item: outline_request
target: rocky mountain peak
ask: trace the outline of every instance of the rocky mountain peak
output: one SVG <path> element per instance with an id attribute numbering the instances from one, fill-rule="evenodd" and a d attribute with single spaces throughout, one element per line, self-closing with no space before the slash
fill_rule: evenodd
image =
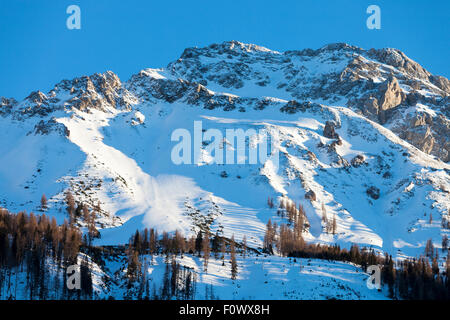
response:
<path id="1" fill-rule="evenodd" d="M 401 51 L 397 49 L 389 48 L 384 48 L 382 49 L 371 49 L 368 51 L 368 55 L 373 58 L 381 62 L 394 67 L 401 71 L 406 73 L 410 75 L 427 81 L 431 74 L 420 65 L 408 57 Z"/>
<path id="2" fill-rule="evenodd" d="M 200 56 L 202 56 L 211 58 L 226 55 L 230 58 L 236 57 L 242 55 L 246 56 L 248 54 L 279 54 L 278 52 L 268 49 L 264 47 L 253 44 L 247 44 L 237 41 L 233 40 L 217 44 L 212 44 L 206 47 L 201 48 L 195 47 L 185 49 L 179 59 L 186 59 L 197 58 Z"/>
<path id="3" fill-rule="evenodd" d="M 42 92 L 39 89 L 38 91 L 34 91 L 28 96 L 24 99 L 32 103 L 39 105 L 43 104 L 44 102 L 45 104 L 48 99 L 47 96 Z"/>

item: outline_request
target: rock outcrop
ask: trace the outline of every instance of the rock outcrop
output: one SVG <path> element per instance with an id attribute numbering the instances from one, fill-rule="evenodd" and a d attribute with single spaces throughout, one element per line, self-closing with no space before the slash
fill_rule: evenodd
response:
<path id="1" fill-rule="evenodd" d="M 46 117 L 56 110 L 68 110 L 74 108 L 84 112 L 94 109 L 105 111 L 112 109 L 124 110 L 137 103 L 164 101 L 170 103 L 181 102 L 211 110 L 220 109 L 225 111 L 236 110 L 244 112 L 250 109 L 261 110 L 274 106 L 284 113 L 292 115 L 313 110 L 318 105 L 345 106 L 360 114 L 389 128 L 400 137 L 425 152 L 434 155 L 444 161 L 450 161 L 449 149 L 450 141 L 449 127 L 450 109 L 450 82 L 447 78 L 432 74 L 399 50 L 387 48 L 366 50 L 343 43 L 330 44 L 316 50 L 309 49 L 281 52 L 274 51 L 260 46 L 231 41 L 202 48 L 187 48 L 177 60 L 169 64 L 166 69 L 146 69 L 133 76 L 125 84 L 111 71 L 59 82 L 49 93 L 33 92 L 20 103 L 2 97 L 0 104 L 0 115 L 12 113 L 16 119 L 35 116 Z M 331 124 L 326 124 L 323 136 L 337 140 L 338 136 Z M 271 101 L 267 94 L 280 99 Z M 246 96 L 246 92 L 251 92 L 251 97 Z"/>

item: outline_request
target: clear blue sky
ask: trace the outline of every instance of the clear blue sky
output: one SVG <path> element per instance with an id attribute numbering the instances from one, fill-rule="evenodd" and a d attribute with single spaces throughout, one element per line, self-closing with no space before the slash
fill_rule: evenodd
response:
<path id="1" fill-rule="evenodd" d="M 62 79 L 69 79 L 77 76 L 112 70 L 124 81 L 131 75 L 146 67 L 164 67 L 171 61 L 177 59 L 185 47 L 207 45 L 228 40 L 235 40 L 262 45 L 278 51 L 320 47 L 331 42 L 345 42 L 365 48 L 396 47 L 433 73 L 450 77 L 449 57 L 450 41 L 449 33 L 450 1 L 428 1 L 402 0 L 378 1 L 350 0 L 346 1 L 256 0 L 199 0 L 183 1 L 157 0 L 0 0 L 0 95 L 22 99 L 32 91 L 39 89 L 46 92 Z M 66 25 L 66 9 L 71 3 L 81 7 L 81 30 L 67 30 Z M 371 3 L 381 7 L 381 30 L 370 30 L 366 28 L 366 9 Z"/>

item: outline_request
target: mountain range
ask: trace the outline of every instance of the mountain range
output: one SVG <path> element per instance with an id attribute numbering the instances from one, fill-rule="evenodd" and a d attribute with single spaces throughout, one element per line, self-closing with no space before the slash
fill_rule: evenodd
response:
<path id="1" fill-rule="evenodd" d="M 431 73 L 397 49 L 364 49 L 343 43 L 329 44 L 319 49 L 279 52 L 256 45 L 230 41 L 201 48 L 187 48 L 176 61 L 161 69 L 144 69 L 124 82 L 111 71 L 60 81 L 48 92 L 34 91 L 20 102 L 12 98 L 0 98 L 0 206 L 12 211 L 44 212 L 61 222 L 67 218 L 65 196 L 69 190 L 77 202 L 93 207 L 99 203 L 101 210 L 95 222 L 102 236 L 94 242 L 99 245 L 125 244 L 133 232 L 147 227 L 169 232 L 180 231 L 187 235 L 206 230 L 240 241 L 246 236 L 248 245 L 256 250 L 262 250 L 266 225 L 269 220 L 280 224 L 286 221 L 285 204 L 303 205 L 308 220 L 302 237 L 309 243 L 336 244 L 346 247 L 355 244 L 389 254 L 398 259 L 422 255 L 429 238 L 439 249 L 443 235 L 450 235 L 450 83 L 448 79 Z M 176 164 L 170 159 L 173 148 L 172 133 L 177 129 L 193 130 L 195 121 L 202 121 L 203 130 L 264 129 L 279 142 L 275 147 L 279 157 L 278 168 L 271 161 L 255 164 L 216 164 L 207 141 L 201 145 L 201 162 L 194 164 Z M 330 232 L 324 216 L 336 221 L 336 232 Z M 43 193 L 49 199 L 45 210 L 40 207 Z M 233 142 L 224 141 L 223 148 L 237 150 Z M 245 147 L 252 148 L 255 137 L 247 137 Z M 268 205 L 268 199 L 274 199 L 274 205 Z"/>

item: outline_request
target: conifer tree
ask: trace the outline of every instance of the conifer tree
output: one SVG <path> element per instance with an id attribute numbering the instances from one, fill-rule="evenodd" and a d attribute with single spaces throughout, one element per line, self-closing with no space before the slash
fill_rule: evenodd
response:
<path id="1" fill-rule="evenodd" d="M 157 243 L 158 233 L 152 228 L 151 230 L 150 228 L 150 233 L 149 246 L 150 254 L 153 255 L 157 250 Z"/>
<path id="2" fill-rule="evenodd" d="M 69 189 L 69 191 L 67 191 L 66 196 L 67 211 L 69 216 L 69 223 L 70 225 L 74 225 L 75 221 L 75 201 L 72 194 Z"/>
<path id="3" fill-rule="evenodd" d="M 432 241 L 432 239 L 428 239 L 426 244 L 425 251 L 425 255 L 428 257 L 433 258 L 434 251 L 434 247 Z"/>
<path id="4" fill-rule="evenodd" d="M 202 246 L 203 248 L 204 267 L 204 271 L 207 272 L 209 257 L 210 259 L 210 243 L 209 234 L 210 233 L 206 232 L 204 237 Z"/>
<path id="5" fill-rule="evenodd" d="M 217 230 L 213 238 L 212 243 L 212 251 L 214 252 L 214 256 L 216 260 L 218 259 L 218 255 L 220 248 L 221 244 L 221 240 L 219 236 L 218 232 Z"/>
<path id="6" fill-rule="evenodd" d="M 435 276 L 439 275 L 439 271 L 438 258 L 436 257 L 434 257 L 432 261 L 432 272 L 434 276 Z"/>
<path id="7" fill-rule="evenodd" d="M 324 205 L 324 204 L 323 202 L 321 206 L 322 210 L 322 222 L 324 223 L 326 232 L 329 232 L 329 228 L 327 214 L 326 209 Z"/>
<path id="8" fill-rule="evenodd" d="M 446 251 L 448 248 L 448 236 L 445 234 L 442 239 L 442 251 Z"/>
<path id="9" fill-rule="evenodd" d="M 235 241 L 234 234 L 231 239 L 230 247 L 231 263 L 231 279 L 234 280 L 237 278 L 238 268 L 236 258 Z"/>
<path id="10" fill-rule="evenodd" d="M 222 241 L 221 244 L 221 254 L 222 266 L 225 266 L 225 257 L 226 249 L 226 245 L 225 241 Z"/>
<path id="11" fill-rule="evenodd" d="M 195 243 L 195 248 L 198 255 L 200 258 L 201 250 L 202 250 L 203 238 L 202 231 L 200 230 L 197 235 L 197 237 Z"/>
<path id="12" fill-rule="evenodd" d="M 195 236 L 191 236 L 188 241 L 187 246 L 187 250 L 190 254 L 194 254 L 196 250 L 195 247 L 196 242 L 196 238 Z"/>
<path id="13" fill-rule="evenodd" d="M 268 200 L 267 204 L 268 202 L 268 207 L 272 209 L 274 207 L 274 203 L 272 198 L 270 196 L 269 195 Z"/>
<path id="14" fill-rule="evenodd" d="M 242 253 L 244 260 L 246 257 L 247 247 L 247 243 L 246 234 L 245 236 L 244 234 L 242 243 L 243 245 Z"/>
<path id="15" fill-rule="evenodd" d="M 173 240 L 174 244 L 173 246 L 175 255 L 176 254 L 181 254 L 182 257 L 186 247 L 185 240 L 180 231 L 178 230 L 176 230 L 175 235 Z"/>
<path id="16" fill-rule="evenodd" d="M 333 217 L 331 231 L 332 229 L 332 234 L 335 235 L 337 231 L 337 228 L 336 217 L 334 213 Z"/>
<path id="17" fill-rule="evenodd" d="M 264 249 L 267 251 L 272 254 L 273 252 L 273 247 L 276 230 L 276 227 L 273 226 L 270 218 L 267 224 L 264 238 Z"/>

